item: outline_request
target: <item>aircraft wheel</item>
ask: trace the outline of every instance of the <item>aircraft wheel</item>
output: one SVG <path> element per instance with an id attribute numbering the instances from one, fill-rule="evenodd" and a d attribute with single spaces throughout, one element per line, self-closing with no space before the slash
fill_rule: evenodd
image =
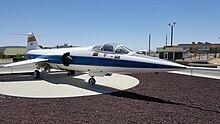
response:
<path id="1" fill-rule="evenodd" d="M 71 71 L 68 71 L 67 75 L 69 76 L 70 75 L 75 75 L 75 71 L 73 70 L 69 70 Z"/>
<path id="2" fill-rule="evenodd" d="M 34 77 L 35 79 L 39 79 L 40 77 L 40 72 L 37 70 L 35 70 L 34 73 Z"/>
<path id="3" fill-rule="evenodd" d="M 88 83 L 92 85 L 93 85 L 97 82 L 96 81 L 93 77 L 89 79 Z"/>

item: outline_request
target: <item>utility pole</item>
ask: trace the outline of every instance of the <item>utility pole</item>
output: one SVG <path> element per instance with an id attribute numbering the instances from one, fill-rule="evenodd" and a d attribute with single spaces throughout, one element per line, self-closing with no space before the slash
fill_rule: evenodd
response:
<path id="1" fill-rule="evenodd" d="M 177 22 L 173 22 L 171 25 L 171 23 L 167 24 L 171 27 L 171 47 L 173 43 L 173 33 L 174 27 L 176 23 Z"/>

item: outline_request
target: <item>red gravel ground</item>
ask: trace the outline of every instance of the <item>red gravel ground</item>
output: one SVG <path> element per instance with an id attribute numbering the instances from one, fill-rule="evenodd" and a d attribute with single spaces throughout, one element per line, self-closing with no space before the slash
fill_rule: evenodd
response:
<path id="1" fill-rule="evenodd" d="M 33 99 L 12 97 L 1 95 L 0 98 L 0 123 L 4 124 L 11 123 L 27 124 L 40 123 L 94 123 L 137 123 L 196 123 L 200 124 L 202 123 L 206 124 L 211 123 L 220 123 L 220 80 L 208 79 L 204 78 L 184 76 L 180 75 L 163 73 L 155 74 L 134 74 L 131 75 L 139 79 L 140 83 L 139 85 L 131 89 L 110 94 L 74 98 L 46 99 Z M 5 80 L 5 76 L 0 76 L 0 80 Z M 127 82 L 118 82 L 122 84 Z M 9 77 L 12 78 L 16 77 Z"/>

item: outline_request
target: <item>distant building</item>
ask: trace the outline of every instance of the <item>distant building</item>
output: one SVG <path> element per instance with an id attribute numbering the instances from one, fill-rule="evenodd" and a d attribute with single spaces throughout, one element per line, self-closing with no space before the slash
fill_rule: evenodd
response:
<path id="1" fill-rule="evenodd" d="M 191 44 L 178 44 L 177 46 L 169 47 L 171 46 L 166 46 L 158 48 L 157 47 L 157 51 L 159 54 L 159 58 L 164 59 L 170 60 L 183 59 L 190 55 L 191 54 L 196 54 L 194 55 L 200 54 L 204 54 L 215 53 L 215 57 L 216 57 L 216 53 L 220 53 L 220 44 L 212 44 L 208 42 L 205 43 L 199 42 L 197 44 L 194 42 Z"/>
<path id="2" fill-rule="evenodd" d="M 67 48 L 74 47 L 78 47 L 80 46 L 75 46 L 69 45 L 66 43 L 59 45 L 57 44 L 56 48 Z M 54 48 L 56 47 L 51 47 Z"/>
<path id="3" fill-rule="evenodd" d="M 172 60 L 173 61 L 179 59 L 183 59 L 185 56 L 186 52 L 187 51 L 182 48 L 176 47 L 177 46 L 169 47 L 171 46 L 167 46 L 163 47 L 157 48 L 157 52 L 159 53 L 159 58 L 168 60 Z"/>
<path id="4" fill-rule="evenodd" d="M 219 53 L 220 51 L 220 44 L 203 44 L 199 43 L 201 44 L 178 44 L 177 47 L 182 48 L 187 51 L 191 53 L 200 53 L 198 54 L 203 53 Z"/>
<path id="5" fill-rule="evenodd" d="M 4 55 L 11 57 L 14 57 L 20 55 L 25 55 L 26 53 L 26 48 L 6 48 L 4 52 Z"/>

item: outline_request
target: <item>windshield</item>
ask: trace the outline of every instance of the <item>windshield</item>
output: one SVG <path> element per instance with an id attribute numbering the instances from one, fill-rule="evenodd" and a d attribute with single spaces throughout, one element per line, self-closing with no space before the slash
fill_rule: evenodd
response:
<path id="1" fill-rule="evenodd" d="M 94 50 L 108 52 L 113 52 L 119 54 L 128 54 L 128 53 L 133 51 L 128 48 L 122 45 L 115 43 L 110 43 L 108 44 L 104 44 L 100 46 L 97 46 L 93 47 Z"/>
<path id="2" fill-rule="evenodd" d="M 124 46 L 118 46 L 115 51 L 115 53 L 123 54 L 127 54 L 132 51 Z"/>

